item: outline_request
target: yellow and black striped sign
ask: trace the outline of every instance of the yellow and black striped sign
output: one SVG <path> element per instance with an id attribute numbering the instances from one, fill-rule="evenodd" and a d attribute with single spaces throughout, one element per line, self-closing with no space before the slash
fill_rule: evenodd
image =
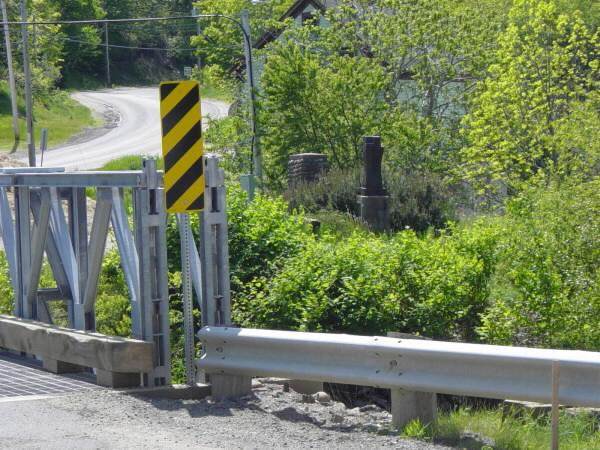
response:
<path id="1" fill-rule="evenodd" d="M 204 209 L 204 181 L 202 159 L 203 151 L 199 86 L 197 81 L 178 81 L 160 83 L 160 105 L 162 128 L 162 146 L 165 170 L 164 182 L 166 194 L 166 204 L 168 212 L 180 213 Z"/>

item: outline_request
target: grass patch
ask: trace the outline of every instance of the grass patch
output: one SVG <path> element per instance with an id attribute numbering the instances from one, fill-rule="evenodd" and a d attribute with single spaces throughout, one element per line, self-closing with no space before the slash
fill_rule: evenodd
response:
<path id="1" fill-rule="evenodd" d="M 66 141 L 72 136 L 80 132 L 87 127 L 97 125 L 89 109 L 70 98 L 69 94 L 58 91 L 53 94 L 35 102 L 34 108 L 36 148 L 39 146 L 39 140 L 42 128 L 48 128 L 49 147 L 55 146 Z M 9 90 L 6 82 L 0 81 L 0 150 L 7 151 L 13 149 L 14 139 L 12 125 L 12 119 Z M 18 106 L 20 118 L 19 122 L 21 133 L 21 138 L 18 149 L 26 150 L 27 142 L 24 99 L 18 98 Z"/>
<path id="2" fill-rule="evenodd" d="M 319 220 L 320 224 L 320 231 L 323 232 L 339 236 L 341 238 L 348 237 L 358 231 L 367 231 L 367 229 L 359 220 L 348 213 L 344 213 L 337 211 L 323 211 L 306 213 L 307 218 Z"/>
<path id="3" fill-rule="evenodd" d="M 142 170 L 142 163 L 144 159 L 156 159 L 157 163 L 157 168 L 162 171 L 163 167 L 163 158 L 155 158 L 151 156 L 135 155 L 128 155 L 112 160 L 95 170 L 103 171 L 113 171 Z M 132 196 L 130 188 L 124 191 L 124 202 L 126 211 L 132 211 Z M 96 189 L 87 187 L 86 190 L 87 197 L 95 200 L 96 196 Z"/>
<path id="4" fill-rule="evenodd" d="M 131 170 L 142 170 L 142 163 L 144 159 L 155 159 L 151 156 L 135 155 L 128 155 L 112 160 L 95 170 L 108 171 Z M 157 162 L 157 167 L 162 170 L 163 166 L 163 162 L 162 158 L 156 158 Z"/>
<path id="5" fill-rule="evenodd" d="M 200 89 L 201 96 L 204 98 L 209 98 L 219 100 L 226 102 L 233 102 L 233 96 L 231 92 L 225 89 L 215 86 L 208 84 L 203 84 Z"/>
<path id="6" fill-rule="evenodd" d="M 550 417 L 537 418 L 532 417 L 510 418 L 503 418 L 501 409 L 485 409 L 475 410 L 464 408 L 450 413 L 441 414 L 434 425 L 424 426 L 417 421 L 410 422 L 401 433 L 405 436 L 418 439 L 431 440 L 448 445 L 469 449 L 526 450 L 549 449 L 551 441 Z M 584 413 L 576 415 L 562 411 L 559 427 L 561 449 L 577 450 L 592 449 L 600 449 L 600 424 L 599 419 Z"/>

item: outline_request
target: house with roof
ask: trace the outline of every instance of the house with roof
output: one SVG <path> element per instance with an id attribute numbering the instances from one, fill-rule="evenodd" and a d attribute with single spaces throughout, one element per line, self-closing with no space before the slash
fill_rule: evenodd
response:
<path id="1" fill-rule="evenodd" d="M 318 16 L 318 26 L 327 26 L 327 20 L 322 13 L 329 9 L 337 7 L 340 2 L 339 0 L 296 0 L 284 14 L 278 19 L 282 22 L 291 18 L 296 26 L 301 26 L 307 23 L 315 24 L 315 20 Z M 453 99 L 468 75 L 458 77 L 448 85 L 440 95 L 442 103 L 447 105 L 442 115 L 447 116 L 458 116 L 463 115 L 465 111 L 463 106 L 455 103 Z M 413 79 L 412 73 L 409 71 L 397 80 L 400 85 L 399 94 L 399 99 L 404 102 L 411 102 L 414 97 L 417 90 L 416 82 Z M 254 44 L 254 48 L 258 49 L 262 49 L 270 43 L 279 39 L 283 31 L 282 29 L 279 30 L 269 30 L 257 39 Z M 264 67 L 265 61 L 263 57 L 258 57 L 255 66 L 255 79 L 259 80 Z M 371 55 L 370 49 L 364 48 L 360 50 L 363 56 L 370 57 Z M 424 103 L 423 110 L 427 107 Z M 260 90 L 260 82 L 258 84 Z"/>
<path id="2" fill-rule="evenodd" d="M 278 19 L 283 22 L 288 19 L 292 19 L 298 26 L 302 26 L 306 22 L 313 22 L 318 13 L 321 13 L 328 9 L 336 6 L 339 0 L 296 0 L 284 14 Z M 279 38 L 281 31 L 270 30 L 266 32 L 255 42 L 254 47 L 258 49 L 264 48 L 269 43 Z M 324 17 L 319 17 L 319 25 L 324 25 L 325 21 Z"/>

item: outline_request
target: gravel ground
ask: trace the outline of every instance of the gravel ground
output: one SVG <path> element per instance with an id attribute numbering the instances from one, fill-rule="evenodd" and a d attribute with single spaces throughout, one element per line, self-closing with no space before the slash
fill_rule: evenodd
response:
<path id="1" fill-rule="evenodd" d="M 255 383 L 253 394 L 237 401 L 215 403 L 209 399 L 180 401 L 166 400 L 150 400 L 103 389 L 43 399 L 0 403 L 0 448 L 75 448 L 79 449 L 96 448 L 341 448 L 347 449 L 358 448 L 441 449 L 447 447 L 401 438 L 390 432 L 390 414 L 373 404 L 360 408 L 346 409 L 343 404 L 283 390 L 282 385 L 264 381 Z"/>

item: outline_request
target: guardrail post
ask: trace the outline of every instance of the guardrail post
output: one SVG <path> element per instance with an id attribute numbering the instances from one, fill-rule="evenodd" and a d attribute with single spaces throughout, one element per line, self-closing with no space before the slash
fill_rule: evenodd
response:
<path id="1" fill-rule="evenodd" d="M 229 262 L 226 196 L 223 170 L 219 168 L 217 155 L 208 154 L 203 158 L 205 182 L 205 207 L 200 216 L 201 230 L 201 258 L 204 264 L 202 274 L 203 281 L 202 312 L 202 325 L 224 327 L 231 325 Z M 212 397 L 216 400 L 244 395 L 251 391 L 251 377 L 219 373 L 209 373 Z"/>
<path id="2" fill-rule="evenodd" d="M 424 426 L 436 420 L 437 414 L 437 397 L 436 393 L 412 391 L 403 389 L 391 389 L 391 404 L 392 422 L 395 427 L 402 428 L 410 422 L 414 420 L 419 420 Z M 392 332 L 388 332 L 386 336 L 394 338 L 425 340 L 427 339 L 422 337 L 404 333 Z"/>

